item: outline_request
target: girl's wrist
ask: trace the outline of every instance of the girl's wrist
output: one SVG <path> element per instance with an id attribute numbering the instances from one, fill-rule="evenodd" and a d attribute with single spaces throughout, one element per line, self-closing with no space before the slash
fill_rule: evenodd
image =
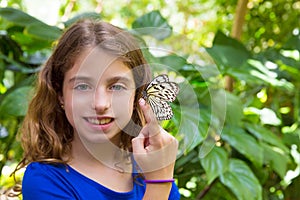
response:
<path id="1" fill-rule="evenodd" d="M 170 164 L 172 165 L 167 166 L 164 168 L 157 170 L 149 172 L 144 173 L 144 176 L 146 180 L 168 180 L 173 179 L 174 173 L 174 164 Z"/>
<path id="2" fill-rule="evenodd" d="M 174 181 L 173 177 L 172 179 L 152 179 L 148 180 L 150 179 L 145 179 L 144 182 L 147 183 L 151 184 L 164 183 L 173 183 Z"/>

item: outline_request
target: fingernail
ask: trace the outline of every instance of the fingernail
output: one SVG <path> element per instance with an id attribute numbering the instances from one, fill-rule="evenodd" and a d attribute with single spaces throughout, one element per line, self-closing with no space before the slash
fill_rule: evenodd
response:
<path id="1" fill-rule="evenodd" d="M 145 100 L 142 98 L 139 99 L 139 104 L 141 105 L 145 105 Z"/>

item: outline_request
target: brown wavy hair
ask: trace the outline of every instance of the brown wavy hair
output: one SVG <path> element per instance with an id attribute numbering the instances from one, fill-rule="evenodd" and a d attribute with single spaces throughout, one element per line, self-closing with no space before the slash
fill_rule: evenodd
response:
<path id="1" fill-rule="evenodd" d="M 66 164 L 71 158 L 71 143 L 74 137 L 73 128 L 68 121 L 63 110 L 60 105 L 59 97 L 62 93 L 62 87 L 65 73 L 72 68 L 81 52 L 87 49 L 98 47 L 118 57 L 126 65 L 131 69 L 135 68 L 133 74 L 137 88 L 136 89 L 134 104 L 134 110 L 131 123 L 141 126 L 144 124 L 144 119 L 138 105 L 138 101 L 145 86 L 150 80 L 150 70 L 135 37 L 123 30 L 106 22 L 90 20 L 81 20 L 74 24 L 65 31 L 59 40 L 52 54 L 49 58 L 40 72 L 37 80 L 35 93 L 29 105 L 27 113 L 20 129 L 21 141 L 24 152 L 23 158 L 16 169 L 19 169 L 34 161 L 52 163 L 62 163 Z M 137 128 L 131 130 L 130 134 L 122 133 L 121 138 L 122 148 L 131 151 L 131 139 L 137 135 L 139 131 Z"/>

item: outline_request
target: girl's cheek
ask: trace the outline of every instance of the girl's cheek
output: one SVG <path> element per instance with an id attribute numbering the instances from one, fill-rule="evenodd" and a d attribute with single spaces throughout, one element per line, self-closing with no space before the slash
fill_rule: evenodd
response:
<path id="1" fill-rule="evenodd" d="M 125 95 L 113 96 L 112 99 L 112 104 L 114 108 L 114 109 L 118 109 L 125 110 L 125 109 L 130 111 L 130 113 L 132 112 L 134 103 L 135 93 L 131 92 L 132 93 L 126 93 Z"/>
<path id="2" fill-rule="evenodd" d="M 89 103 L 86 98 L 88 96 L 80 95 L 82 96 L 74 95 L 73 93 L 73 95 L 66 99 L 65 102 L 65 113 L 68 120 L 70 124 L 74 127 L 77 120 L 75 119 L 80 118 L 86 109 L 89 104 Z"/>
<path id="3" fill-rule="evenodd" d="M 74 128 L 75 124 L 73 116 L 73 113 L 71 109 L 66 107 L 65 108 L 65 113 L 68 120 L 70 124 L 71 124 Z"/>

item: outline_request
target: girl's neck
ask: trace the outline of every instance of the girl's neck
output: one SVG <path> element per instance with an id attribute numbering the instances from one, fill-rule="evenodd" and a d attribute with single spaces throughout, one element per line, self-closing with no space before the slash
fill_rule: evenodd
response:
<path id="1" fill-rule="evenodd" d="M 132 166 L 131 161 L 127 159 L 120 153 L 121 151 L 113 144 L 111 142 L 98 144 L 92 144 L 87 149 L 87 143 L 83 144 L 81 140 L 75 136 L 74 140 L 72 143 L 72 156 L 71 160 L 68 164 L 74 169 L 83 175 L 96 182 L 106 187 L 118 192 L 127 192 L 132 190 L 133 186 L 132 170 Z"/>
<path id="2" fill-rule="evenodd" d="M 88 166 L 95 168 L 101 169 L 106 168 L 110 168 L 120 172 L 127 172 L 132 173 L 132 165 L 130 157 L 126 151 L 122 150 L 117 146 L 113 143 L 109 141 L 101 143 L 89 143 L 85 141 L 83 143 L 82 138 L 79 138 L 76 134 L 72 143 L 72 157 L 69 163 L 72 167 L 77 168 L 89 168 Z"/>

